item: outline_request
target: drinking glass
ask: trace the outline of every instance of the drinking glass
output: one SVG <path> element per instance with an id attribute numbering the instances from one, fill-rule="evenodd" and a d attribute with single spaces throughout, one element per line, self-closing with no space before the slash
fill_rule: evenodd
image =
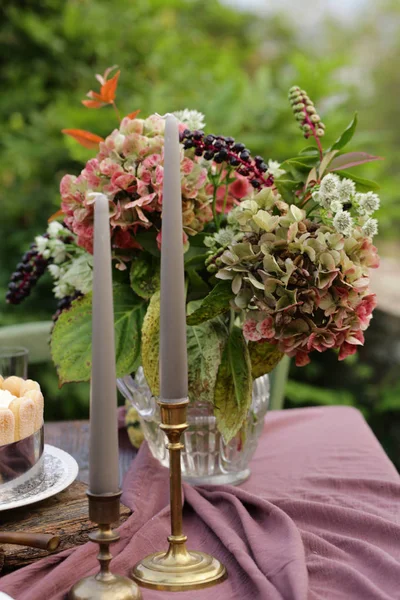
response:
<path id="1" fill-rule="evenodd" d="M 15 347 L 0 347 L 0 374 L 4 378 L 11 376 L 17 376 L 25 379 L 27 378 L 28 364 L 28 356 L 29 352 L 26 348 L 14 346 Z"/>

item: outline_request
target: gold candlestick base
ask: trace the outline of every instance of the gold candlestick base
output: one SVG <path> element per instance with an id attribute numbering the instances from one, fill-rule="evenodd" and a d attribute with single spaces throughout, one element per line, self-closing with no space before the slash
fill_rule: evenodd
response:
<path id="1" fill-rule="evenodd" d="M 199 589 L 215 585 L 226 579 L 227 575 L 225 567 L 215 558 L 207 554 L 196 551 L 188 551 L 186 547 L 187 538 L 182 532 L 182 509 L 180 453 L 183 446 L 180 441 L 181 435 L 188 426 L 186 422 L 186 410 L 188 399 L 173 403 L 159 402 L 162 422 L 160 426 L 167 436 L 170 461 L 170 483 L 171 527 L 172 535 L 168 536 L 169 546 L 168 552 L 160 552 L 147 556 L 135 566 L 132 572 L 133 579 L 142 586 L 153 589 L 169 591 L 181 591 L 193 589 Z"/>
<path id="2" fill-rule="evenodd" d="M 95 575 L 87 577 L 77 582 L 69 592 L 68 600 L 142 600 L 142 595 L 137 585 L 129 578 L 111 573 L 109 567 L 112 557 L 109 548 L 110 544 L 119 540 L 120 536 L 111 528 L 111 524 L 119 520 L 119 500 L 121 493 L 120 491 L 114 494 L 106 495 L 98 495 L 87 492 L 89 500 L 89 517 L 91 521 L 99 524 L 99 529 L 89 535 L 90 540 L 99 544 L 100 550 L 97 557 L 100 564 L 100 571 Z"/>

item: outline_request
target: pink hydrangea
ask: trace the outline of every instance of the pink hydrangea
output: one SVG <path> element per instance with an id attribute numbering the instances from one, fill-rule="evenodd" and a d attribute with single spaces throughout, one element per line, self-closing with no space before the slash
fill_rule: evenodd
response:
<path id="1" fill-rule="evenodd" d="M 140 247 L 135 238 L 139 231 L 154 230 L 154 237 L 160 239 L 162 203 L 164 148 L 164 120 L 155 114 L 145 120 L 124 118 L 119 129 L 115 130 L 101 143 L 97 156 L 89 160 L 79 176 L 65 175 L 61 182 L 60 189 L 66 225 L 77 235 L 77 243 L 92 253 L 93 215 L 92 192 L 101 192 L 107 194 L 110 200 L 110 223 L 113 246 L 118 249 L 127 249 Z M 181 179 L 184 237 L 200 232 L 213 217 L 210 203 L 213 197 L 206 191 L 207 172 L 196 157 L 190 158 L 181 152 Z"/>

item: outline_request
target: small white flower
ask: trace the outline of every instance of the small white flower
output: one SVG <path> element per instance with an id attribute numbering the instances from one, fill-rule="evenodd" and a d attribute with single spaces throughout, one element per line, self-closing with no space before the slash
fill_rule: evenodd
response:
<path id="1" fill-rule="evenodd" d="M 43 253 L 47 247 L 48 241 L 49 241 L 48 238 L 46 238 L 42 236 L 36 236 L 35 238 L 35 242 L 39 254 L 43 254 Z"/>
<path id="2" fill-rule="evenodd" d="M 44 259 L 45 257 L 46 261 L 48 259 L 51 257 L 51 253 L 50 249 L 46 248 L 48 249 L 46 249 L 42 252 L 41 253 Z"/>
<path id="3" fill-rule="evenodd" d="M 358 193 L 355 199 L 358 204 L 358 211 L 360 215 L 364 215 L 369 216 L 379 208 L 380 204 L 380 200 L 378 195 L 372 192 L 368 192 L 364 194 Z"/>
<path id="4" fill-rule="evenodd" d="M 281 163 L 270 159 L 268 162 L 268 169 L 267 173 L 271 175 L 276 179 L 278 178 L 285 173 L 285 170 L 279 168 Z"/>
<path id="5" fill-rule="evenodd" d="M 321 181 L 320 188 L 320 192 L 322 196 L 330 196 L 337 193 L 339 188 L 340 180 L 338 176 L 334 174 L 328 173 Z"/>
<path id="6" fill-rule="evenodd" d="M 66 255 L 66 251 L 65 244 L 60 240 L 56 238 L 50 239 L 49 244 L 50 253 L 55 263 L 61 263 L 65 261 Z"/>
<path id="7" fill-rule="evenodd" d="M 73 288 L 67 284 L 60 281 L 57 285 L 54 286 L 53 290 L 55 297 L 61 299 L 74 293 L 74 288 Z"/>
<path id="8" fill-rule="evenodd" d="M 340 200 L 344 203 L 349 202 L 351 197 L 355 194 L 355 186 L 354 182 L 350 179 L 345 178 L 340 181 L 338 188 L 338 191 Z"/>
<path id="9" fill-rule="evenodd" d="M 378 233 L 378 223 L 377 219 L 369 218 L 362 227 L 362 230 L 364 234 L 368 237 L 372 237 Z"/>
<path id="10" fill-rule="evenodd" d="M 343 210 L 343 206 L 340 200 L 335 200 L 331 202 L 330 209 L 333 213 L 337 213 Z"/>
<path id="11" fill-rule="evenodd" d="M 58 279 L 60 275 L 61 270 L 59 266 L 54 264 L 52 264 L 48 266 L 48 270 L 52 276 L 53 278 Z"/>
<path id="12" fill-rule="evenodd" d="M 47 231 L 50 237 L 55 238 L 64 228 L 61 223 L 60 223 L 56 221 L 52 221 L 49 225 Z"/>
<path id="13" fill-rule="evenodd" d="M 200 112 L 196 110 L 191 110 L 186 108 L 180 111 L 176 111 L 173 113 L 180 122 L 187 125 L 188 129 L 193 130 L 203 129 L 206 125 L 205 120 L 205 116 Z"/>
<path id="14" fill-rule="evenodd" d="M 338 194 L 333 192 L 330 194 L 326 194 L 320 190 L 312 193 L 312 199 L 316 202 L 321 206 L 326 209 L 331 209 L 331 204 L 334 202 L 339 202 L 341 205 Z"/>
<path id="15" fill-rule="evenodd" d="M 353 229 L 353 220 L 349 213 L 345 211 L 337 212 L 333 220 L 333 225 L 338 232 L 346 236 L 351 236 Z"/>

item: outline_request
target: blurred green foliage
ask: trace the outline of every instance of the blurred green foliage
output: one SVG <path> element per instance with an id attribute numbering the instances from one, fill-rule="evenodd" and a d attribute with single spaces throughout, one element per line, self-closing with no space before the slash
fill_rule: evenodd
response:
<path id="1" fill-rule="evenodd" d="M 382 241 L 395 239 L 400 221 L 400 205 L 397 201 L 400 178 L 398 167 L 400 124 L 397 118 L 400 77 L 396 59 L 400 43 L 400 5 L 394 1 L 371 3 L 370 9 L 352 23 L 341 25 L 331 20 L 320 25 L 316 36 L 305 34 L 285 14 L 265 17 L 233 10 L 215 0 L 2 0 L 0 7 L 0 56 L 2 91 L 0 98 L 0 199 L 2 210 L 0 225 L 0 325 L 48 319 L 56 308 L 49 281 L 44 278 L 32 296 L 21 307 L 7 307 L 3 301 L 9 275 L 34 236 L 45 230 L 48 216 L 59 208 L 59 181 L 66 172 L 79 173 L 83 163 L 94 154 L 60 133 L 62 128 L 83 128 L 105 137 L 117 124 L 112 109 L 88 110 L 79 103 L 89 89 L 98 87 L 93 75 L 116 63 L 121 69 L 117 103 L 124 114 L 140 108 L 142 116 L 193 107 L 205 113 L 208 131 L 233 136 L 248 145 L 254 153 L 280 160 L 292 156 L 305 144 L 291 115 L 287 97 L 288 88 L 295 83 L 307 90 L 327 126 L 326 146 L 333 142 L 358 108 L 360 125 L 351 147 L 385 156 L 387 160 L 359 168 L 360 175 L 380 181 L 383 204 L 380 214 Z M 287 391 L 290 403 L 356 404 L 366 411 L 357 388 L 359 378 L 368 383 L 367 364 L 344 390 L 330 394 L 321 374 L 313 376 L 313 368 L 338 374 L 335 356 L 326 354 L 294 377 L 303 379 L 302 388 L 291 382 Z M 48 407 L 48 417 L 56 418 L 86 415 L 88 387 L 70 386 L 58 392 L 54 367 L 31 372 L 44 383 L 47 395 L 62 400 Z M 400 399 L 391 386 L 383 401 L 394 411 L 400 411 Z"/>

